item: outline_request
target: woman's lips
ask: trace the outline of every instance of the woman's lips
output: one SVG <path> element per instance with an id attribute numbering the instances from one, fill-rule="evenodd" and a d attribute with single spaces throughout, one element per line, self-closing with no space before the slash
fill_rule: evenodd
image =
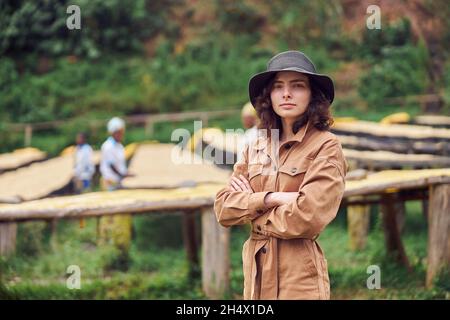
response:
<path id="1" fill-rule="evenodd" d="M 281 104 L 280 107 L 284 109 L 291 109 L 295 108 L 296 105 L 294 104 Z"/>

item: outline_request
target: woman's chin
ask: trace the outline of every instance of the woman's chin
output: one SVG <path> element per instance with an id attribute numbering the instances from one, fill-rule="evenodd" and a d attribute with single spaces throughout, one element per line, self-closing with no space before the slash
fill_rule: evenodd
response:
<path id="1" fill-rule="evenodd" d="M 287 118 L 285 119 L 291 118 L 295 119 L 302 115 L 302 113 L 299 113 L 298 110 L 292 109 L 282 109 L 284 110 L 280 110 L 276 113 L 282 118 Z"/>

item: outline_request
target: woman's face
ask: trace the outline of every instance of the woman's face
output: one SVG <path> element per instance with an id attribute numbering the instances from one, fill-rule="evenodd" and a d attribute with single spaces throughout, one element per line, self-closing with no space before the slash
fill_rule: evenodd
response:
<path id="1" fill-rule="evenodd" d="M 290 118 L 295 119 L 302 115 L 306 111 L 310 101 L 311 93 L 309 78 L 304 74 L 293 71 L 281 71 L 276 74 L 271 94 L 271 100 L 273 109 L 277 115 L 286 119 Z"/>

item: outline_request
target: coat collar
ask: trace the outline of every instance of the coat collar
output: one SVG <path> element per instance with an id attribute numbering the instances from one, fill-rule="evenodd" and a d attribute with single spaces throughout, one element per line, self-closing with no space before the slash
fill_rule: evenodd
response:
<path id="1" fill-rule="evenodd" d="M 314 127 L 309 119 L 306 125 L 302 126 L 296 134 L 289 140 L 284 143 L 295 141 L 301 143 L 303 140 L 310 127 Z M 270 139 L 266 137 L 268 136 L 266 135 L 261 135 L 257 140 L 253 147 L 256 150 L 261 150 L 266 149 L 266 148 L 270 142 Z"/>

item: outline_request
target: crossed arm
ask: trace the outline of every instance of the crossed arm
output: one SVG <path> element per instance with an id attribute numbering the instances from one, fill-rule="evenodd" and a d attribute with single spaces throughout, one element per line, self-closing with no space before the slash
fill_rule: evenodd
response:
<path id="1" fill-rule="evenodd" d="M 271 208 L 279 206 L 296 200 L 298 196 L 298 192 L 269 192 L 264 198 L 264 203 L 267 208 Z M 229 182 L 229 187 L 230 191 L 239 191 L 243 192 L 254 193 L 254 192 L 248 180 L 240 173 L 239 177 L 232 176 Z"/>
<path id="2" fill-rule="evenodd" d="M 345 184 L 344 179 L 346 171 L 344 166 L 345 162 L 343 155 L 338 145 L 330 143 L 324 146 L 319 154 L 311 164 L 306 173 L 298 192 L 272 192 L 264 191 L 255 193 L 245 175 L 246 163 L 236 165 L 234 173 L 227 186 L 217 193 L 215 203 L 215 212 L 219 223 L 225 226 L 229 226 L 247 223 L 257 219 L 263 234 L 283 239 L 296 238 L 315 238 L 335 216 L 339 207 L 344 191 Z"/>

